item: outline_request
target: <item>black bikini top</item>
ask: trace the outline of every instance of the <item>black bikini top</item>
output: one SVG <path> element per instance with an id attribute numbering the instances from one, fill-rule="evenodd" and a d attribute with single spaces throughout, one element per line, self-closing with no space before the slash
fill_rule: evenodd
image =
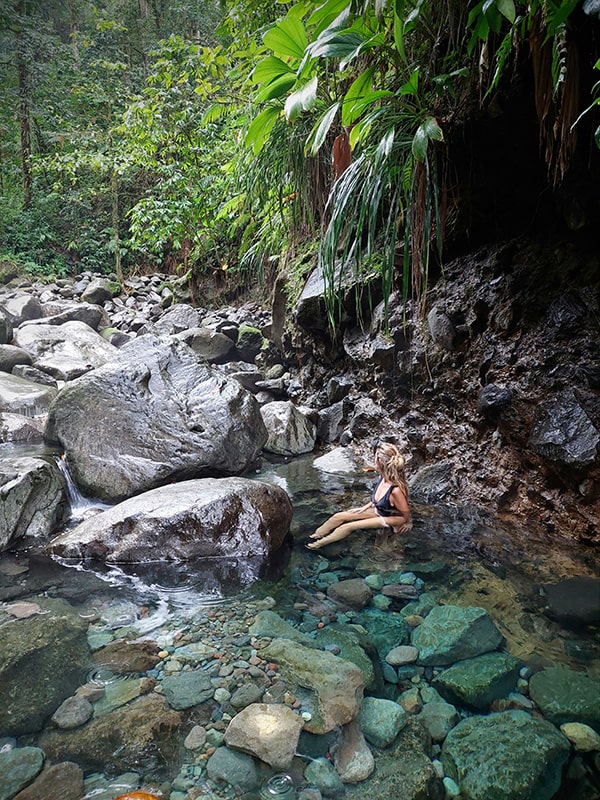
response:
<path id="1" fill-rule="evenodd" d="M 382 497 L 378 500 L 375 499 L 377 489 L 383 480 L 383 478 L 380 478 L 372 493 L 372 502 L 378 513 L 382 516 L 396 516 L 399 512 L 391 503 L 390 496 L 395 487 L 392 484 Z"/>

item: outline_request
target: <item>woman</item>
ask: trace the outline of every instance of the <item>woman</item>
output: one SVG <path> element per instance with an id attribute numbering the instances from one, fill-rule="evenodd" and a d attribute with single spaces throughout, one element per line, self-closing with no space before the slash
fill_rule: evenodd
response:
<path id="1" fill-rule="evenodd" d="M 408 488 L 404 470 L 405 459 L 396 446 L 390 443 L 382 442 L 377 445 L 375 452 L 375 466 L 381 476 L 373 492 L 371 501 L 361 508 L 339 512 L 333 515 L 310 536 L 314 541 L 306 545 L 308 549 L 314 550 L 345 538 L 353 531 L 359 529 L 376 529 L 387 528 L 396 533 L 405 533 L 412 527 L 410 510 L 408 504 Z"/>

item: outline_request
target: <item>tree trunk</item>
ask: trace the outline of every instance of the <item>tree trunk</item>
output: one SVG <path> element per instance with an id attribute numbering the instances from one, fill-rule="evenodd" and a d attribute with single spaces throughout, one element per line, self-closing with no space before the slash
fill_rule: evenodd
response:
<path id="1" fill-rule="evenodd" d="M 115 270 L 119 284 L 122 286 L 124 281 L 122 269 L 120 249 L 119 222 L 119 194 L 118 177 L 114 167 L 111 173 L 111 201 L 112 223 L 114 234 L 115 260 Z"/>
<path id="2" fill-rule="evenodd" d="M 16 51 L 19 97 L 19 118 L 22 174 L 23 204 L 24 208 L 30 208 L 32 199 L 31 139 L 30 116 L 31 101 L 29 88 L 29 72 L 26 57 L 22 22 L 25 12 L 23 0 L 18 0 L 15 7 L 19 20 L 16 30 Z"/>

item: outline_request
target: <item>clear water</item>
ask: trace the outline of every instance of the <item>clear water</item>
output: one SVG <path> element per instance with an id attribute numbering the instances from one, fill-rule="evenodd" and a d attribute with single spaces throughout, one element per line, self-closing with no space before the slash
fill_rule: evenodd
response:
<path id="1" fill-rule="evenodd" d="M 426 590 L 439 592 L 446 602 L 486 607 L 506 637 L 508 651 L 530 661 L 558 663 L 600 674 L 600 651 L 597 631 L 574 632 L 564 629 L 544 614 L 543 584 L 574 576 L 598 576 L 600 569 L 595 552 L 572 544 L 552 545 L 537 528 L 526 529 L 508 520 L 491 519 L 471 508 L 414 506 L 414 529 L 404 538 L 403 547 L 383 552 L 374 548 L 373 534 L 357 533 L 328 553 L 328 560 L 303 548 L 303 540 L 330 512 L 362 503 L 369 492 L 370 477 L 361 471 L 348 475 L 327 474 L 314 467 L 312 456 L 265 465 L 254 477 L 284 486 L 294 500 L 293 541 L 268 565 L 240 559 L 208 560 L 173 568 L 159 562 L 130 569 L 64 563 L 28 552 L 9 552 L 0 555 L 0 598 L 6 603 L 20 601 L 34 602 L 41 596 L 60 597 L 69 601 L 90 625 L 91 641 L 125 635 L 151 639 L 163 644 L 194 626 L 202 626 L 217 615 L 226 629 L 229 618 L 251 615 L 260 599 L 273 597 L 273 609 L 283 616 L 294 615 L 295 604 L 318 592 L 315 579 L 324 569 L 343 569 L 346 563 L 375 572 L 410 567 L 410 563 L 443 561 L 448 565 L 442 576 L 426 581 Z M 159 764 L 139 758 L 131 766 L 131 786 L 112 775 L 86 775 L 86 799 L 108 800 L 136 786 L 135 781 L 149 775 L 157 784 L 187 770 L 201 786 L 201 776 L 189 765 L 182 747 L 181 763 Z M 107 688 L 128 680 L 91 661 L 82 679 Z M 75 514 L 86 515 L 94 503 L 72 494 Z M 26 744 L 36 744 L 36 736 L 27 736 Z M 125 690 L 117 685 L 112 691 Z"/>

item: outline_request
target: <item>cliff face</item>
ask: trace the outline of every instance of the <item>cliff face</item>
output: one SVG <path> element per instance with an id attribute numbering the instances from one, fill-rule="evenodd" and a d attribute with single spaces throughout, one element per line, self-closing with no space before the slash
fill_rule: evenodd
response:
<path id="1" fill-rule="evenodd" d="M 312 297 L 312 314 L 302 300 L 297 315 L 304 328 L 294 337 L 301 362 L 306 401 L 331 419 L 336 398 L 332 387 L 346 384 L 345 409 L 340 408 L 336 428 L 321 426 L 323 440 L 364 445 L 365 453 L 373 435 L 388 434 L 407 449 L 415 490 L 427 499 L 479 507 L 520 518 L 529 525 L 540 526 L 552 537 L 574 537 L 590 543 L 600 541 L 600 265 L 593 248 L 571 236 L 551 244 L 520 239 L 482 249 L 446 264 L 443 277 L 428 291 L 424 310 L 408 303 L 405 319 L 400 299 L 392 297 L 387 336 L 380 307 L 364 314 L 362 326 L 352 317 L 350 301 L 336 344 L 330 345 L 314 320 L 319 313 Z"/>

